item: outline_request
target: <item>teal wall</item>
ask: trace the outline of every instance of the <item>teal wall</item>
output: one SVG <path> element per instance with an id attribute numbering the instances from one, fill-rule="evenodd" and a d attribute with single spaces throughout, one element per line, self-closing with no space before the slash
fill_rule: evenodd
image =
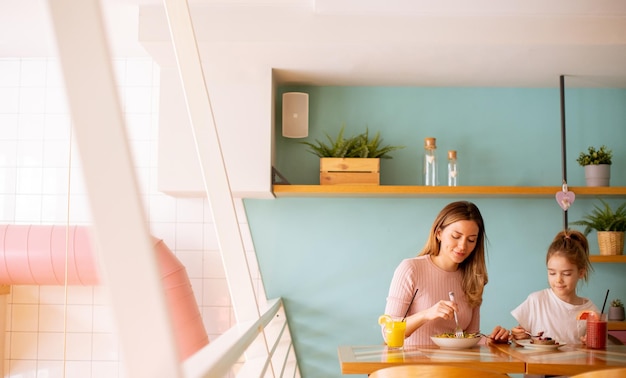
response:
<path id="1" fill-rule="evenodd" d="M 450 201 L 468 199 L 476 203 L 482 211 L 487 230 L 489 279 L 481 312 L 481 328 L 485 333 L 498 324 L 509 327 L 515 325 L 509 312 L 531 292 L 547 287 L 545 254 L 548 244 L 563 225 L 563 212 L 553 198 L 469 198 L 281 198 L 273 200 L 245 199 L 246 210 L 267 295 L 284 299 L 301 371 L 305 378 L 341 376 L 336 347 L 343 344 L 377 344 L 382 342 L 376 318 L 384 311 L 386 295 L 393 272 L 400 260 L 417 254 L 425 242 L 429 228 L 438 211 Z M 319 160 L 299 142 L 325 138 L 325 131 L 334 137 L 344 123 L 348 135 L 362 132 L 367 126 L 371 132 L 380 131 L 385 143 L 407 146 L 381 162 L 381 183 L 385 185 L 419 185 L 423 137 L 436 136 L 441 167 L 440 181 L 445 183 L 445 152 L 449 149 L 459 150 L 460 185 L 557 186 L 561 184 L 561 125 L 558 89 L 492 88 L 336 87 L 284 87 L 281 91 L 302 91 L 310 94 L 309 138 L 289 139 L 281 137 L 280 116 L 277 121 L 276 167 L 292 184 L 319 184 Z M 584 185 L 583 169 L 576 164 L 576 156 L 588 146 L 605 144 L 614 150 L 611 186 L 626 186 L 626 89 L 575 89 L 566 89 L 567 151 L 568 181 L 571 186 Z M 580 286 L 580 292 L 601 306 L 607 289 L 611 290 L 610 298 L 626 298 L 626 264 L 595 264 L 590 284 Z M 580 197 L 569 211 L 569 221 L 577 220 L 596 203 L 596 199 Z M 597 253 L 597 241 L 594 233 L 589 237 L 593 253 Z M 625 199 L 610 199 L 613 205 Z M 281 115 L 281 103 L 275 113 Z"/>

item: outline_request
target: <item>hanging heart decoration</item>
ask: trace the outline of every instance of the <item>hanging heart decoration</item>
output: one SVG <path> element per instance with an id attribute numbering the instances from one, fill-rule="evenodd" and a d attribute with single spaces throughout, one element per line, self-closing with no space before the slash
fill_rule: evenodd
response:
<path id="1" fill-rule="evenodd" d="M 563 190 L 556 193 L 556 200 L 560 207 L 565 211 L 567 211 L 572 204 L 574 203 L 575 199 L 575 193 L 567 190 L 567 184 L 563 184 Z"/>

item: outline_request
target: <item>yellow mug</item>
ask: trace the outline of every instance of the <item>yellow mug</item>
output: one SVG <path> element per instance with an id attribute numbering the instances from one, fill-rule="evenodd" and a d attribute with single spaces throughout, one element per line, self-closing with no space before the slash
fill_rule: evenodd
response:
<path id="1" fill-rule="evenodd" d="M 399 349 L 403 348 L 405 336 L 406 324 L 406 320 L 394 320 L 391 316 L 387 315 L 383 315 L 379 317 L 379 324 L 384 325 L 384 331 L 386 343 L 389 348 L 395 349 Z"/>

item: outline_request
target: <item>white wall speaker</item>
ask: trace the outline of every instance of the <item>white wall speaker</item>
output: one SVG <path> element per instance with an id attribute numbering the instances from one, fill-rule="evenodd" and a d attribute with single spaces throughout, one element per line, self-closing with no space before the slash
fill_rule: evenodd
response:
<path id="1" fill-rule="evenodd" d="M 308 100 L 309 96 L 308 93 L 294 92 L 283 93 L 282 108 L 282 136 L 290 138 L 304 138 L 308 136 L 308 117 L 309 119 Z"/>

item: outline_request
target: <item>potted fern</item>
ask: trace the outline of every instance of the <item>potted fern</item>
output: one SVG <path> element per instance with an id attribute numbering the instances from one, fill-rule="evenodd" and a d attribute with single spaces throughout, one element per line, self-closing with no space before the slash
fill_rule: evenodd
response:
<path id="1" fill-rule="evenodd" d="M 625 318 L 625 313 L 624 306 L 621 300 L 619 299 L 616 299 L 612 300 L 610 308 L 609 306 L 608 316 L 608 320 L 613 321 L 623 321 Z"/>
<path id="2" fill-rule="evenodd" d="M 626 231 L 626 202 L 623 203 L 614 210 L 612 210 L 609 204 L 605 201 L 600 199 L 603 206 L 595 205 L 591 213 L 587 214 L 580 220 L 570 223 L 573 225 L 585 226 L 584 233 L 587 236 L 592 230 L 596 230 L 598 234 L 598 242 L 601 255 L 622 255 L 624 246 L 624 235 Z"/>
<path id="3" fill-rule="evenodd" d="M 598 149 L 592 146 L 588 147 L 587 152 L 581 152 L 577 160 L 580 165 L 584 167 L 585 173 L 585 177 L 587 186 L 609 186 L 610 180 L 610 169 L 612 162 L 612 150 L 608 149 L 604 144 Z"/>
<path id="4" fill-rule="evenodd" d="M 317 140 L 313 143 L 309 142 L 300 142 L 308 147 L 308 151 L 320 157 L 320 185 L 353 184 L 380 185 L 380 158 L 391 159 L 390 152 L 405 147 L 401 146 L 382 145 L 382 138 L 378 132 L 371 138 L 367 129 L 362 133 L 348 138 L 344 137 L 345 124 L 340 130 L 336 139 L 327 134 L 328 143 Z"/>

